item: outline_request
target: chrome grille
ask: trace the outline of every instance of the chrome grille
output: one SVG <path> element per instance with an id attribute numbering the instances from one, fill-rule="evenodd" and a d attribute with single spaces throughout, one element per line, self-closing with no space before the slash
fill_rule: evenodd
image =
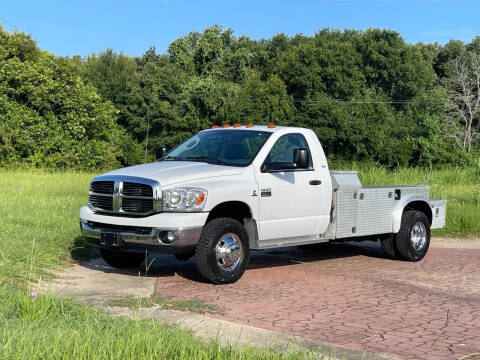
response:
<path id="1" fill-rule="evenodd" d="M 127 176 L 109 176 L 105 175 L 96 178 L 90 183 L 89 202 L 90 207 L 95 211 L 121 214 L 142 215 L 147 215 L 161 210 L 161 192 L 160 185 L 156 182 L 152 180 Z"/>

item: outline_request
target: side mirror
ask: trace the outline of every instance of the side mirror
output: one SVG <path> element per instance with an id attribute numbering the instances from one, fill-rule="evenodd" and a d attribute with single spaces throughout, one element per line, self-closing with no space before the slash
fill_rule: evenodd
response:
<path id="1" fill-rule="evenodd" d="M 308 169 L 309 165 L 309 153 L 307 148 L 295 148 L 293 151 L 293 163 L 296 165 L 295 168 L 300 169 Z"/>
<path id="2" fill-rule="evenodd" d="M 297 169 L 296 168 L 296 164 L 292 162 L 277 162 L 267 165 L 263 164 L 260 170 L 262 171 L 260 172 L 280 172 Z"/>
<path id="3" fill-rule="evenodd" d="M 157 147 L 155 150 L 156 161 L 160 161 L 166 153 L 166 146 L 162 145 L 158 146 Z"/>

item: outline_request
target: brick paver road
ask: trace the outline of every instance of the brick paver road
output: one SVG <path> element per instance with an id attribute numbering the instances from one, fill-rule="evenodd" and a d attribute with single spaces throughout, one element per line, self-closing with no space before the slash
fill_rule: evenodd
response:
<path id="1" fill-rule="evenodd" d="M 418 263 L 410 263 L 385 259 L 378 245 L 373 243 L 329 245 L 323 251 L 314 253 L 295 248 L 253 252 L 250 267 L 236 284 L 217 286 L 199 282 L 193 261 L 181 263 L 168 256 L 158 257 L 159 267 L 156 294 L 177 299 L 198 298 L 221 307 L 226 311 L 224 315 L 210 315 L 231 321 L 268 329 L 287 332 L 313 339 L 339 344 L 353 348 L 394 355 L 408 359 L 458 359 L 466 355 L 480 352 L 480 249 L 459 249 L 431 248 L 425 259 Z"/>

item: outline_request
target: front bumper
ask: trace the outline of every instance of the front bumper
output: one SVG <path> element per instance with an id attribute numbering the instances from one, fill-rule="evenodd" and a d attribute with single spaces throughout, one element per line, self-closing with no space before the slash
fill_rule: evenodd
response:
<path id="1" fill-rule="evenodd" d="M 178 214 L 159 214 L 146 218 L 111 217 L 95 213 L 88 208 L 83 207 L 80 212 L 80 228 L 82 234 L 92 246 L 104 249 L 116 249 L 120 251 L 139 252 L 147 251 L 158 253 L 186 253 L 192 251 L 200 238 L 206 218 L 209 213 L 186 214 L 185 218 Z M 173 237 L 173 241 L 168 240 L 168 236 Z M 154 224 L 158 226 L 150 226 Z"/>

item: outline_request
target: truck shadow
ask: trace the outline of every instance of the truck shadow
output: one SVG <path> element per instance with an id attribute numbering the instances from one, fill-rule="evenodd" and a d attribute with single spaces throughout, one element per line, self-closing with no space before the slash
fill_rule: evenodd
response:
<path id="1" fill-rule="evenodd" d="M 250 270 L 268 268 L 273 268 L 305 263 L 326 261 L 331 259 L 335 259 L 360 256 L 364 256 L 378 258 L 386 258 L 382 250 L 379 242 L 354 242 L 323 244 L 314 250 L 307 247 L 289 247 L 265 250 L 251 251 L 250 261 L 246 273 Z M 115 269 L 106 264 L 100 257 L 89 261 L 81 261 L 79 265 L 98 271 L 113 273 L 117 273 L 126 275 L 150 277 L 168 277 L 179 276 L 192 281 L 204 282 L 197 270 L 194 258 L 184 261 L 177 260 L 173 255 L 161 254 L 153 254 L 149 256 L 147 261 L 138 268 L 134 269 Z"/>
<path id="2" fill-rule="evenodd" d="M 289 247 L 265 250 L 252 251 L 251 253 L 249 265 L 246 271 L 257 269 L 281 267 L 304 263 L 317 262 L 327 261 L 326 260 L 360 256 L 364 256 L 378 258 L 386 258 L 382 250 L 379 242 L 372 242 L 355 242 L 324 244 L 316 250 L 302 247 Z M 178 261 L 173 256 L 167 255 L 152 256 L 157 266 L 151 266 L 150 276 L 162 277 L 179 276 L 194 281 L 204 282 L 197 270 L 194 259 L 190 259 L 187 261 Z"/>

